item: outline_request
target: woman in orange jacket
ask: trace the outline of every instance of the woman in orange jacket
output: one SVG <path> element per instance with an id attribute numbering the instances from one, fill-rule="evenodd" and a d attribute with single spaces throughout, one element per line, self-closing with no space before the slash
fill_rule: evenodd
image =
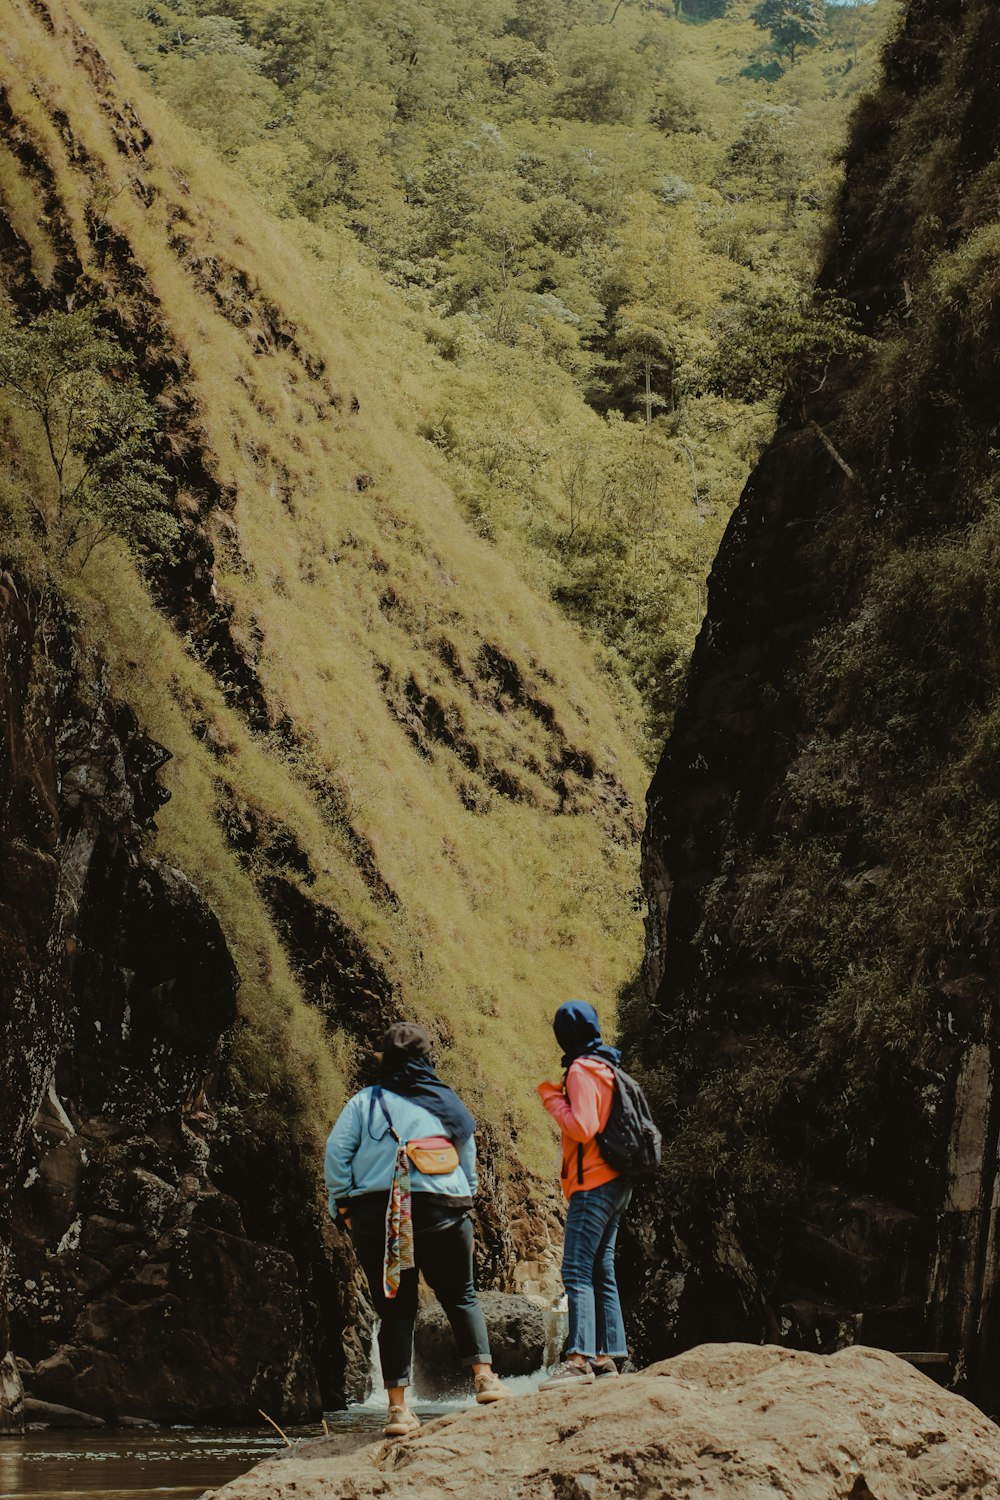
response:
<path id="1" fill-rule="evenodd" d="M 540 1391 L 563 1385 L 592 1383 L 595 1378 L 618 1375 L 616 1360 L 628 1356 L 614 1264 L 615 1245 L 621 1217 L 631 1195 L 631 1183 L 604 1160 L 596 1137 L 607 1125 L 615 1093 L 614 1065 L 620 1061 L 620 1052 L 602 1041 L 597 1013 L 593 1006 L 575 999 L 559 1007 L 553 1022 L 554 1033 L 563 1050 L 564 1083 L 542 1082 L 537 1088 L 543 1104 L 560 1126 L 562 1137 L 561 1185 L 568 1202 L 562 1271 L 568 1301 L 569 1325 L 566 1357 L 539 1387 Z"/>

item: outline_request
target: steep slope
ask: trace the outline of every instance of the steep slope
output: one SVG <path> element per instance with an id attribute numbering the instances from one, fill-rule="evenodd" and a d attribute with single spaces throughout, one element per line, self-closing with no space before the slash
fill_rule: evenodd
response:
<path id="1" fill-rule="evenodd" d="M 212 145 L 312 253 L 378 354 L 374 367 L 394 372 L 388 401 L 436 447 L 436 459 L 480 528 L 534 575 L 602 644 L 604 657 L 637 687 L 646 708 L 650 754 L 659 752 L 704 607 L 704 577 L 753 462 L 773 429 L 781 378 L 781 324 L 796 318 L 817 270 L 817 244 L 841 176 L 831 160 L 843 140 L 847 109 L 874 62 L 874 41 L 898 0 L 831 10 L 829 33 L 784 73 L 749 16 L 753 0 L 708 8 L 726 17 L 695 25 L 668 6 L 620 5 L 597 0 L 521 4 L 514 0 L 403 0 L 391 9 L 372 0 L 290 7 L 275 0 L 227 0 L 223 17 L 196 0 L 154 8 L 134 0 L 88 0 L 91 9 L 127 46 L 153 87 Z"/>
<path id="2" fill-rule="evenodd" d="M 226 1314 L 270 1301 L 277 1310 L 256 1378 L 236 1354 L 213 1413 L 243 1415 L 266 1389 L 274 1414 L 314 1410 L 361 1376 L 359 1349 L 341 1346 L 352 1265 L 321 1214 L 317 1146 L 375 1031 L 401 1009 L 420 1016 L 437 1035 L 444 1064 L 484 1122 L 484 1275 L 509 1276 L 516 1254 L 506 1182 L 516 1172 L 521 1202 L 550 1149 L 529 1085 L 549 1061 L 549 1010 L 572 990 L 610 1006 L 633 957 L 637 764 L 628 735 L 579 639 L 464 522 L 451 494 L 365 383 L 366 351 L 351 344 L 297 254 L 141 87 L 121 57 L 110 64 L 72 6 L 3 0 L 0 48 L 0 291 L 22 314 L 90 304 L 133 355 L 160 422 L 157 457 L 169 474 L 184 538 L 175 565 L 138 567 L 116 541 L 96 550 L 82 573 L 44 556 L 25 516 L 30 496 L 53 482 L 44 453 L 15 413 L 3 413 L 7 670 L 13 684 L 2 836 L 15 879 L 5 888 L 4 957 L 10 1157 L 3 1175 L 3 1222 L 14 1227 L 14 1349 L 32 1364 L 35 1395 L 165 1416 L 211 1406 L 204 1388 L 179 1393 L 155 1351 L 164 1316 L 196 1328 L 207 1288 Z M 186 1250 L 191 1213 L 205 1217 L 217 1263 L 206 1271 Z M 80 853 L 78 761 L 93 837 Z M 129 1039 L 138 997 L 151 1034 Z M 177 1053 L 171 1084 L 159 1089 L 160 1062 Z M 61 1176 L 52 1152 L 74 1159 Z M 133 930 L 130 901 L 146 914 Z"/>
<path id="3" fill-rule="evenodd" d="M 635 998 L 628 1023 L 673 1127 L 665 1195 L 648 1213 L 656 1228 L 656 1273 L 641 1298 L 641 1340 L 648 1354 L 712 1335 L 766 1337 L 826 1349 L 855 1340 L 938 1355 L 948 1377 L 996 1408 L 998 1151 L 996 990 L 998 890 L 996 491 L 998 338 L 1000 25 L 995 6 L 973 0 L 914 0 L 887 56 L 885 82 L 855 118 L 844 199 L 822 283 L 852 300 L 875 344 L 866 362 L 835 362 L 788 394 L 781 429 L 749 482 L 718 557 L 682 712 L 650 790 L 645 869 L 650 908 L 644 994 Z"/>

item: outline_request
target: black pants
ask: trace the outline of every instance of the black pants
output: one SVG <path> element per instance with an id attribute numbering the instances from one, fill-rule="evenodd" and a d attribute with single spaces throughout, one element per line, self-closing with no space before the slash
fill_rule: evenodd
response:
<path id="1" fill-rule="evenodd" d="M 388 1388 L 410 1384 L 414 1325 L 418 1306 L 418 1274 L 422 1274 L 449 1318 L 463 1366 L 492 1362 L 485 1320 L 473 1281 L 473 1229 L 468 1215 L 449 1227 L 426 1231 L 414 1230 L 414 1256 L 417 1268 L 403 1272 L 396 1297 L 384 1296 L 385 1208 L 361 1206 L 352 1214 L 352 1238 L 367 1279 L 375 1311 L 381 1322 L 377 1339 L 384 1385 Z"/>

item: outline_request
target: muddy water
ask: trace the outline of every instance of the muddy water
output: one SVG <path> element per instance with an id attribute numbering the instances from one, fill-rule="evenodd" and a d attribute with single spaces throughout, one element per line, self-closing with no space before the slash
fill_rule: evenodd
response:
<path id="1" fill-rule="evenodd" d="M 80 1432 L 45 1429 L 0 1442 L 0 1498 L 31 1497 L 35 1500 L 131 1500 L 140 1496 L 159 1496 L 174 1500 L 189 1500 L 241 1473 L 283 1445 L 274 1433 L 164 1429 L 118 1430 L 114 1429 Z"/>
<path id="2" fill-rule="evenodd" d="M 82 1432 L 48 1429 L 31 1431 L 22 1438 L 0 1439 L 0 1500 L 137 1500 L 194 1500 L 282 1450 L 285 1444 L 269 1427 L 251 1431 L 171 1428 L 121 1430 L 112 1428 Z M 358 1432 L 373 1439 L 380 1433 L 384 1415 L 382 1402 L 327 1414 L 329 1431 Z M 322 1430 L 319 1425 L 288 1430 L 291 1438 L 318 1436 Z M 446 1403 L 424 1408 L 429 1417 L 446 1408 Z"/>

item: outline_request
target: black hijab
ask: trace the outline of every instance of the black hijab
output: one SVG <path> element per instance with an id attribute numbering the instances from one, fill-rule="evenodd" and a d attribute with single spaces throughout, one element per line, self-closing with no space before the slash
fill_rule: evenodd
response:
<path id="1" fill-rule="evenodd" d="M 553 1029 L 557 1040 L 563 1049 L 562 1066 L 567 1069 L 579 1057 L 595 1057 L 616 1066 L 620 1064 L 621 1055 L 620 1050 L 603 1042 L 597 1012 L 589 1003 L 577 1000 L 572 1000 L 560 1006 L 553 1021 Z"/>
<path id="2" fill-rule="evenodd" d="M 387 1076 L 380 1076 L 379 1083 L 383 1089 L 408 1099 L 426 1109 L 440 1120 L 446 1135 L 458 1146 L 469 1140 L 475 1129 L 475 1120 L 454 1091 L 440 1080 L 428 1058 L 413 1058 L 401 1069 Z"/>

